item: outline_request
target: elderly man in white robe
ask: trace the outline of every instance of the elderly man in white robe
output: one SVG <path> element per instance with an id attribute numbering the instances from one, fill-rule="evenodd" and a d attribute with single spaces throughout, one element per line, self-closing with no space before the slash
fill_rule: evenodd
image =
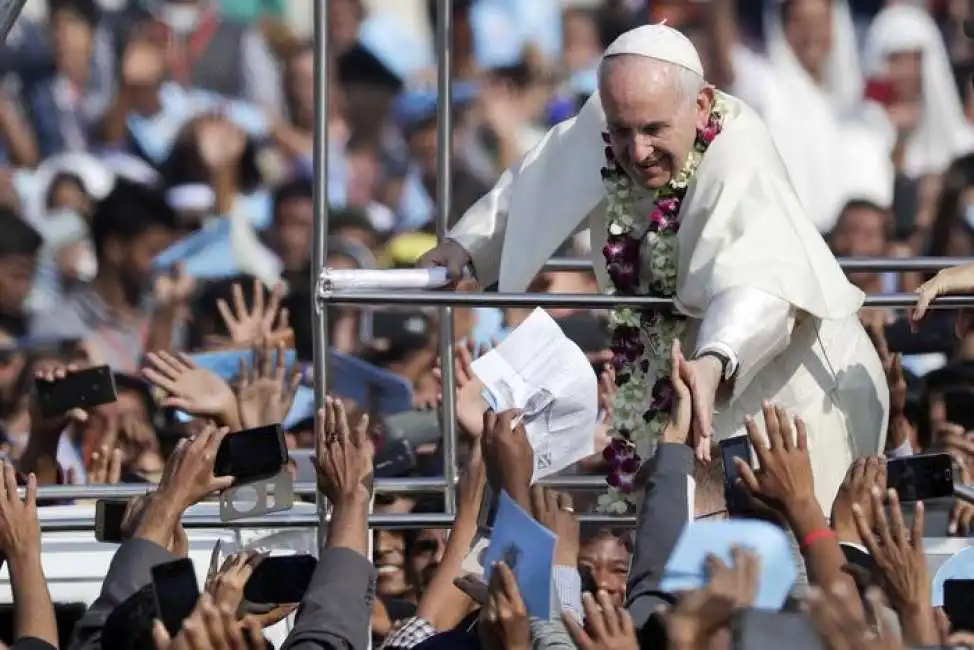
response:
<path id="1" fill-rule="evenodd" d="M 560 244 L 574 233 L 590 227 L 596 276 L 603 291 L 623 295 L 647 295 L 673 298 L 674 313 L 618 309 L 612 317 L 616 372 L 623 377 L 615 402 L 615 434 L 633 441 L 640 456 L 651 452 L 671 397 L 667 388 L 673 338 L 690 354 L 687 364 L 694 404 L 694 437 L 698 458 L 709 461 L 713 440 L 743 434 L 746 418 L 760 419 L 765 400 L 781 406 L 806 423 L 818 501 L 828 510 L 852 459 L 884 450 L 889 398 L 881 362 L 856 315 L 865 296 L 849 282 L 804 211 L 764 123 L 747 105 L 705 83 L 698 53 L 682 33 L 662 25 L 649 25 L 624 33 L 606 50 L 600 69 L 600 90 L 589 99 L 577 117 L 560 124 L 463 217 L 444 242 L 421 261 L 426 266 L 446 266 L 456 278 L 468 264 L 483 286 L 497 282 L 500 291 L 523 291 Z M 610 477 L 609 511 L 625 500 L 636 465 L 626 443 L 613 444 L 625 460 Z"/>

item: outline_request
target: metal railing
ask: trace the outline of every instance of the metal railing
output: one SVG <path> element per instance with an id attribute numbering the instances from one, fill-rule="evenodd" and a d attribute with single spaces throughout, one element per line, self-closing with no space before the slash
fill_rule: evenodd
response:
<path id="1" fill-rule="evenodd" d="M 843 270 L 856 273 L 865 272 L 935 272 L 942 269 L 969 263 L 973 260 L 969 258 L 926 257 L 901 258 L 839 258 L 838 261 Z M 543 269 L 547 271 L 591 271 L 593 266 L 591 259 L 554 258 L 550 260 Z"/>

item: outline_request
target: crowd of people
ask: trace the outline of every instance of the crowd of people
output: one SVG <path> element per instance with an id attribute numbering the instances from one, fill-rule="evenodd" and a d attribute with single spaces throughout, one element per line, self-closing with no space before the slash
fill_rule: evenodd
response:
<path id="1" fill-rule="evenodd" d="M 697 461 L 690 445 L 689 397 L 677 372 L 677 400 L 646 474 L 638 477 L 639 524 L 634 531 L 578 523 L 578 515 L 595 510 L 598 492 L 560 493 L 532 484 L 533 449 L 511 413 L 489 413 L 471 363 L 531 314 L 526 309 L 454 309 L 455 387 L 440 382 L 436 310 L 328 308 L 330 349 L 410 388 L 412 404 L 399 414 L 349 378 L 334 377 L 326 410 L 317 419 L 306 397 L 312 350 L 312 137 L 315 114 L 313 48 L 276 17 L 242 23 L 208 0 L 132 0 L 109 12 L 95 0 L 47 0 L 46 19 L 21 18 L 0 50 L 0 442 L 5 461 L 0 503 L 0 551 L 9 572 L 16 617 L 2 640 L 17 648 L 264 648 L 263 629 L 289 617 L 294 623 L 284 648 L 571 648 L 727 648 L 740 614 L 755 602 L 763 559 L 742 547 L 730 563 L 711 558 L 704 587 L 675 595 L 659 590 L 663 569 L 685 527 L 727 518 L 722 460 Z M 974 17 L 967 2 L 887 0 L 639 1 L 455 0 L 451 226 L 559 122 L 573 116 L 597 87 L 597 67 L 605 46 L 634 25 L 663 21 L 691 36 L 709 81 L 751 105 L 765 120 L 807 214 L 837 257 L 970 256 L 974 250 L 974 46 L 962 26 Z M 787 603 L 784 611 L 805 612 L 827 649 L 974 645 L 932 602 L 932 580 L 921 538 L 974 534 L 974 507 L 957 501 L 938 519 L 901 505 L 886 485 L 886 456 L 856 458 L 833 503 L 819 503 L 802 428 L 770 404 L 752 436 L 761 467 L 741 474 L 760 517 L 790 531 L 809 587 Z M 437 153 L 434 30 L 436 1 L 411 3 L 420 19 L 408 22 L 381 1 L 330 0 L 328 266 L 338 269 L 411 268 L 436 242 Z M 284 422 L 289 448 L 313 450 L 317 484 L 335 508 L 314 577 L 303 601 L 244 616 L 242 587 L 263 556 L 235 554 L 205 587 L 196 609 L 172 639 L 158 622 L 149 569 L 188 553 L 180 516 L 224 485 L 213 477 L 214 452 L 228 432 Z M 864 309 L 861 315 L 881 356 L 891 392 L 887 456 L 949 451 L 959 482 L 974 483 L 974 334 L 966 314 L 934 309 L 919 322 L 897 309 Z M 98 598 L 80 620 L 58 620 L 42 571 L 36 485 L 157 483 L 154 493 L 130 501 L 120 545 Z M 477 531 L 484 486 L 508 495 L 558 537 L 553 577 L 557 614 L 549 621 L 529 617 L 511 569 L 498 565 L 482 599 L 454 585 Z M 408 445 L 411 460 L 396 476 L 443 477 L 443 440 L 436 414 L 445 389 L 457 390 L 460 478 L 453 529 L 369 530 L 368 513 L 445 512 L 443 496 L 369 494 L 374 460 L 393 444 Z M 581 475 L 606 476 L 615 383 L 606 314 L 555 308 L 549 313 L 589 357 L 599 378 L 601 418 L 592 455 L 566 471 Z M 50 416 L 39 409 L 34 386 L 100 364 L 111 366 L 119 398 L 112 404 Z M 869 294 L 916 291 L 929 277 L 919 273 L 856 273 L 849 279 Z M 531 292 L 596 293 L 593 272 L 540 273 Z M 564 242 L 559 257 L 589 258 L 589 238 L 582 232 Z M 956 273 L 926 287 L 974 290 L 974 281 Z M 231 351 L 252 350 L 240 366 Z"/>

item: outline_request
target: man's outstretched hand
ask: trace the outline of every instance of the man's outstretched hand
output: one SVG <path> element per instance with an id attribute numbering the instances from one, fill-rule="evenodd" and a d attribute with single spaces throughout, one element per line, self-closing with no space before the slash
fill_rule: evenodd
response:
<path id="1" fill-rule="evenodd" d="M 696 456 L 701 462 L 710 462 L 713 437 L 713 417 L 717 391 L 720 385 L 723 370 L 719 361 L 712 356 L 704 355 L 686 363 L 687 371 L 684 380 L 689 386 L 692 397 L 693 413 L 692 438 Z"/>
<path id="2" fill-rule="evenodd" d="M 447 239 L 421 257 L 417 265 L 423 268 L 433 268 L 442 267 L 447 269 L 450 282 L 447 288 L 454 288 L 463 277 L 464 267 L 471 263 L 471 258 L 468 252 L 460 246 L 457 242 Z"/>

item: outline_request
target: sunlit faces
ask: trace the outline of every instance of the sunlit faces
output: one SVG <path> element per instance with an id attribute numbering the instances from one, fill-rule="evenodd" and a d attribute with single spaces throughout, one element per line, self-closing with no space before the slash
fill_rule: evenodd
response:
<path id="1" fill-rule="evenodd" d="M 697 129 L 705 127 L 713 100 L 713 90 L 707 86 L 701 91 L 702 79 L 675 65 L 644 57 L 623 55 L 607 58 L 600 71 L 600 89 L 612 150 L 617 162 L 638 185 L 648 189 L 658 189 L 666 185 L 682 167 L 693 147 Z M 698 83 L 694 89 L 690 83 Z"/>

